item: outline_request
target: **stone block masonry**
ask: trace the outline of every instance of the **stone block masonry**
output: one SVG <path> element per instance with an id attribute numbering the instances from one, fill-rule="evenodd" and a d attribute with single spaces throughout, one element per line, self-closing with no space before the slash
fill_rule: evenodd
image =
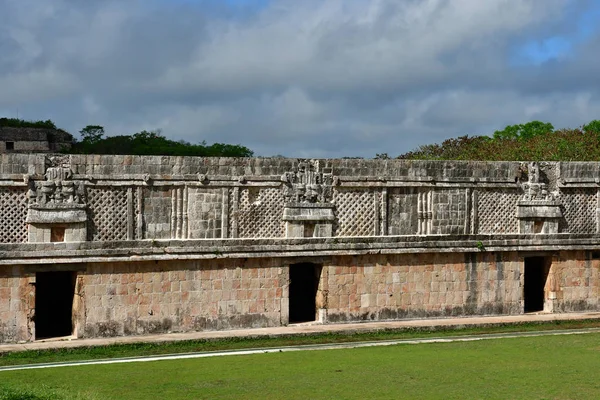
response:
<path id="1" fill-rule="evenodd" d="M 334 258 L 327 282 L 329 295 L 327 301 L 327 321 L 346 321 L 409 318 L 425 318 L 462 315 L 517 314 L 521 312 L 521 277 L 520 264 L 516 253 L 499 254 L 497 258 L 492 254 L 462 253 L 442 254 L 423 253 L 389 257 L 373 256 L 349 257 L 343 256 Z"/>
<path id="2" fill-rule="evenodd" d="M 274 326 L 310 321 L 319 323 L 450 316 L 598 310 L 600 298 L 600 163 L 548 163 L 373 160 L 299 160 L 295 159 L 150 157 L 128 156 L 5 154 L 0 159 L 0 342 L 26 341 L 58 336 L 90 337 Z"/>
<path id="3" fill-rule="evenodd" d="M 282 300 L 288 294 L 284 290 L 287 285 L 287 270 L 272 259 L 255 260 L 233 260 L 214 262 L 207 261 L 122 263 L 90 264 L 83 276 L 85 307 L 84 337 L 110 336 L 228 328 L 280 326 L 287 312 L 282 312 Z"/>

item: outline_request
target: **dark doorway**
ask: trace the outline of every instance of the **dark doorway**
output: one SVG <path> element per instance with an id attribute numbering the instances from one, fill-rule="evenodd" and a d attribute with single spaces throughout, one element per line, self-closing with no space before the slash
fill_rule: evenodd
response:
<path id="1" fill-rule="evenodd" d="M 316 307 L 316 296 L 320 278 L 322 267 L 323 266 L 311 263 L 302 263 L 290 265 L 289 308 L 289 322 L 292 323 L 315 321 L 317 312 Z"/>
<path id="2" fill-rule="evenodd" d="M 55 337 L 68 336 L 72 334 L 72 312 L 76 273 L 71 271 L 61 271 L 57 272 L 40 272 L 36 273 L 35 305 L 35 336 L 36 340 Z"/>
<path id="3" fill-rule="evenodd" d="M 524 312 L 534 312 L 543 311 L 545 297 L 544 290 L 550 266 L 545 257 L 526 257 L 524 260 Z"/>

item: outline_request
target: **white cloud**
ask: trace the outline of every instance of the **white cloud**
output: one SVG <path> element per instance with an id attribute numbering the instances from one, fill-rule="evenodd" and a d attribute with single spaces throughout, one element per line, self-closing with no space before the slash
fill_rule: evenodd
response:
<path id="1" fill-rule="evenodd" d="M 67 72 L 60 71 L 52 66 L 48 66 L 25 72 L 16 72 L 0 75 L 0 104 L 8 107 L 21 104 L 33 103 L 43 101 L 54 101 L 66 95 L 73 93 L 77 88 L 77 79 Z"/>
<path id="2" fill-rule="evenodd" d="M 508 124 L 535 119 L 548 120 L 556 126 L 575 126 L 598 117 L 600 89 L 592 84 L 600 63 L 594 56 L 600 49 L 600 42 L 595 35 L 574 47 L 572 56 L 535 66 L 511 66 L 511 51 L 520 44 L 572 29 L 574 12 L 585 10 L 585 0 L 272 0 L 269 6 L 242 18 L 229 18 L 214 10 L 187 2 L 129 1 L 75 2 L 34 0 L 10 1 L 0 6 L 0 47 L 7 55 L 0 62 L 0 108 L 26 107 L 74 132 L 89 123 L 105 125 L 109 134 L 121 134 L 159 128 L 171 138 L 198 141 L 240 143 L 263 155 L 328 156 L 398 154 L 423 144 L 462 134 L 489 133 Z"/>

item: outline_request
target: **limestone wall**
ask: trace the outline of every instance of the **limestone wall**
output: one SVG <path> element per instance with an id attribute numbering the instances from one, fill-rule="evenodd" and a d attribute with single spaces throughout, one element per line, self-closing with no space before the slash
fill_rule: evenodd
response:
<path id="1" fill-rule="evenodd" d="M 87 240 L 92 241 L 195 239 L 269 238 L 330 236 L 335 237 L 376 237 L 392 235 L 483 235 L 541 233 L 598 234 L 600 224 L 598 213 L 600 168 L 597 163 L 545 163 L 535 164 L 514 162 L 474 162 L 375 160 L 326 160 L 206 158 L 76 155 L 66 156 L 22 155 L 2 155 L 0 166 L 0 243 L 21 243 L 45 240 L 26 235 L 28 207 L 41 202 L 47 204 L 75 202 L 85 208 L 87 215 Z M 65 190 L 71 190 L 70 200 L 66 200 Z M 283 218 L 284 214 L 293 215 L 293 220 Z M 308 204 L 314 211 L 304 210 Z"/>
<path id="2" fill-rule="evenodd" d="M 165 262 L 90 264 L 82 276 L 85 317 L 82 322 L 83 330 L 81 336 L 90 337 L 204 330 L 280 326 L 287 313 L 287 269 L 273 260 L 248 261 L 240 260 L 231 260 L 226 263 L 201 261 L 179 262 Z"/>
<path id="3" fill-rule="evenodd" d="M 577 251 L 573 252 L 560 252 L 553 258 L 545 288 L 546 296 L 550 303 L 547 311 L 562 312 L 596 310 L 600 309 L 600 260 L 597 252 Z"/>
<path id="4" fill-rule="evenodd" d="M 335 256 L 328 258 L 299 258 L 227 259 L 220 260 L 94 263 L 74 266 L 57 265 L 15 266 L 0 273 L 0 342 L 31 340 L 35 337 L 35 293 L 36 273 L 55 270 L 74 270 L 77 277 L 73 309 L 73 334 L 78 337 L 102 337 L 156 333 L 277 326 L 289 324 L 290 264 L 309 261 L 322 266 L 316 296 L 315 320 L 326 323 L 467 315 L 520 314 L 524 312 L 525 258 L 532 254 L 474 252 L 468 253 L 426 253 L 391 255 Z M 548 312 L 598 311 L 600 290 L 600 257 L 592 251 L 561 251 L 547 257 L 550 267 L 544 286 L 544 310 Z"/>
<path id="5" fill-rule="evenodd" d="M 36 278 L 39 272 L 71 271 L 76 279 L 73 306 L 73 335 L 89 337 L 282 325 L 289 323 L 290 265 L 313 262 L 320 270 L 314 318 L 323 323 L 457 315 L 516 314 L 525 312 L 526 271 L 543 271 L 538 299 L 546 312 L 599 310 L 600 163 L 445 162 L 386 160 L 327 160 L 200 158 L 74 155 L 0 155 L 0 342 L 35 339 Z"/>
<path id="6" fill-rule="evenodd" d="M 0 127 L 0 153 L 29 153 L 36 152 L 45 153 L 61 151 L 64 148 L 70 148 L 72 144 L 73 136 L 66 132 L 58 129 L 34 128 L 6 127 Z M 7 143 L 11 144 L 12 148 L 7 149 Z"/>
<path id="7" fill-rule="evenodd" d="M 521 278 L 522 260 L 518 260 L 517 253 L 493 254 L 464 253 L 440 254 L 426 253 L 386 257 L 378 256 L 336 257 L 328 268 L 324 283 L 327 288 L 327 319 L 332 322 L 345 321 L 414 318 L 466 315 L 504 314 L 518 314 L 522 312 L 522 289 Z"/>
<path id="8" fill-rule="evenodd" d="M 22 267 L 18 266 L 14 266 L 10 268 L 0 269 L 0 343 L 5 342 L 13 342 L 32 339 L 34 332 L 33 318 L 35 303 L 35 294 L 34 287 L 31 283 L 35 281 L 31 276 L 25 275 Z"/>

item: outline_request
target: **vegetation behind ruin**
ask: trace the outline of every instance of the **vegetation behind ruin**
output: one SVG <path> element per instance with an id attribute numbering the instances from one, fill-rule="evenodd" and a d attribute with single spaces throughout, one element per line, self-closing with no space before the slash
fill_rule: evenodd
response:
<path id="1" fill-rule="evenodd" d="M 254 152 L 245 146 L 220 143 L 208 144 L 204 141 L 194 144 L 184 141 L 178 141 L 167 139 L 159 130 L 151 131 L 143 131 L 130 135 L 104 136 L 104 127 L 97 125 L 88 125 L 80 131 L 82 139 L 78 140 L 69 135 L 73 143 L 72 147 L 63 151 L 72 154 L 150 155 L 198 156 L 209 157 L 252 157 Z M 57 128 L 54 122 L 50 120 L 42 121 L 28 121 L 15 118 L 0 118 L 0 128 L 32 128 L 49 130 L 57 132 L 66 132 Z"/>
<path id="2" fill-rule="evenodd" d="M 418 160 L 469 160 L 492 161 L 516 161 L 520 160 L 549 161 L 600 161 L 600 120 L 595 120 L 579 128 L 555 130 L 552 124 L 538 121 L 533 121 L 525 124 L 511 125 L 500 131 L 496 131 L 492 136 L 462 136 L 445 140 L 440 144 L 430 144 L 420 146 L 415 150 L 399 155 L 397 159 Z M 388 154 L 378 154 L 376 158 L 389 158 Z"/>
<path id="3" fill-rule="evenodd" d="M 464 160 L 487 161 L 521 161 L 525 160 L 548 161 L 600 161 L 600 120 L 594 120 L 576 129 L 556 129 L 550 122 L 532 121 L 524 124 L 510 125 L 490 136 L 482 135 L 466 135 L 448 139 L 440 143 L 421 145 L 417 149 L 398 155 L 396 159 L 415 160 Z M 159 130 L 143 131 L 129 135 L 105 136 L 103 127 L 98 125 L 88 125 L 80 131 L 81 140 L 73 139 L 73 145 L 70 150 L 64 150 L 72 154 L 109 154 L 199 156 L 210 157 L 250 157 L 254 155 L 253 151 L 243 145 L 218 143 L 208 144 L 204 141 L 196 144 L 168 139 Z M 56 127 L 54 121 L 29 121 L 13 118 L 0 118 L 0 127 L 45 129 L 66 132 Z M 388 159 L 393 158 L 388 153 L 376 154 L 376 159 Z"/>

